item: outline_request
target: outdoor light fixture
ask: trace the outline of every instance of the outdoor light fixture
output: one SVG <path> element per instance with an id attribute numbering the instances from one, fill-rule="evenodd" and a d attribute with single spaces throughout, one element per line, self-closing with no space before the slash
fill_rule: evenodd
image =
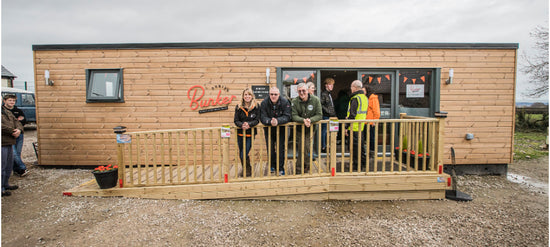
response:
<path id="1" fill-rule="evenodd" d="M 52 86 L 54 83 L 54 81 L 50 80 L 50 74 L 49 70 L 45 70 L 44 76 L 45 78 L 45 82 L 47 86 Z"/>
<path id="2" fill-rule="evenodd" d="M 267 69 L 266 67 L 266 83 L 269 84 L 270 70 L 269 66 Z"/>
<path id="3" fill-rule="evenodd" d="M 450 68 L 452 69 L 449 69 L 449 77 L 446 81 L 446 84 L 452 84 L 452 82 L 454 75 L 454 69 Z"/>

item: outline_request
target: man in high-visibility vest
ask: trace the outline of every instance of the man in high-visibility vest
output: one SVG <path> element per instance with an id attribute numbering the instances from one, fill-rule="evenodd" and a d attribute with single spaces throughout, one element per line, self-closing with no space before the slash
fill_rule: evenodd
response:
<path id="1" fill-rule="evenodd" d="M 347 119 L 354 120 L 365 120 L 367 115 L 368 105 L 368 100 L 362 88 L 362 81 L 356 80 L 351 83 L 351 90 L 352 94 L 349 102 L 347 115 Z M 366 167 L 366 149 L 362 142 L 363 141 L 359 142 L 359 137 L 362 132 L 364 128 L 364 122 L 359 123 L 353 123 L 347 125 L 346 136 L 350 136 L 349 132 L 352 131 L 351 138 L 351 143 L 352 150 L 350 150 L 353 155 L 352 157 L 353 163 L 352 165 L 353 171 L 357 171 L 357 169 L 359 162 L 359 157 L 361 157 L 361 171 L 365 171 Z"/>

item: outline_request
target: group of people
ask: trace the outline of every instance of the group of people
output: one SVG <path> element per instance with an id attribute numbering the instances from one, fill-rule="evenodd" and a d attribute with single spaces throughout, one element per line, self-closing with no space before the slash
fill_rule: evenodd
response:
<path id="1" fill-rule="evenodd" d="M 9 179 L 12 173 L 12 171 L 22 177 L 26 176 L 29 172 L 21 158 L 21 153 L 23 145 L 24 133 L 23 125 L 24 126 L 26 122 L 24 113 L 18 108 L 15 105 L 17 99 L 15 95 L 7 94 L 3 97 L 2 112 L 2 152 L 1 156 L 2 168 L 1 172 L 2 180 L 1 184 L 2 188 L 2 197 L 11 195 L 10 190 L 14 190 L 18 189 L 18 185 L 9 185 Z"/>
<path id="2" fill-rule="evenodd" d="M 243 90 L 241 100 L 235 108 L 234 123 L 239 128 L 237 132 L 240 158 L 244 168 L 244 173 L 248 176 L 253 172 L 251 167 L 249 154 L 251 147 L 252 139 L 256 134 L 253 127 L 261 122 L 264 126 L 264 135 L 266 142 L 266 148 L 270 154 L 270 167 L 272 172 L 279 171 L 279 175 L 285 175 L 285 139 L 288 130 L 283 125 L 291 121 L 304 124 L 296 129 L 296 141 L 298 152 L 298 161 L 296 165 L 296 174 L 301 174 L 304 167 L 304 173 L 308 173 L 310 168 L 310 160 L 316 156 L 310 151 L 317 132 L 315 122 L 337 116 L 333 99 L 331 95 L 335 82 L 334 78 L 327 78 L 324 82 L 325 90 L 322 91 L 320 98 L 315 95 L 315 83 L 301 83 L 297 85 L 298 96 L 290 101 L 281 95 L 277 87 L 270 88 L 268 97 L 258 104 L 251 89 L 247 88 Z M 357 120 L 376 119 L 380 118 L 380 112 L 378 98 L 372 89 L 363 86 L 361 81 L 356 80 L 351 83 L 350 89 L 352 94 L 348 104 L 346 119 Z M 361 157 L 363 170 L 366 166 L 366 151 L 363 144 L 359 142 L 359 134 L 363 132 L 364 123 L 353 123 L 346 126 L 346 135 L 351 137 L 353 152 L 352 156 L 355 171 Z M 321 152 L 326 152 L 327 145 L 326 129 L 328 124 L 321 124 Z M 374 148 L 374 128 L 371 128 L 370 148 Z M 358 151 L 361 144 L 361 152 Z"/>

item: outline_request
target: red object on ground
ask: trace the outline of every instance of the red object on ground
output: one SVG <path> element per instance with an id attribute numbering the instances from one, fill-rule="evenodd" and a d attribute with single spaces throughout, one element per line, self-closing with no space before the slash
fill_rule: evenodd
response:
<path id="1" fill-rule="evenodd" d="M 63 196 L 72 196 L 72 193 L 70 192 L 63 192 Z"/>
<path id="2" fill-rule="evenodd" d="M 224 177 L 224 182 L 227 183 L 228 183 L 228 174 L 225 174 Z"/>
<path id="3" fill-rule="evenodd" d="M 119 179 L 119 182 L 120 188 L 123 188 L 123 180 L 121 179 Z"/>
<path id="4" fill-rule="evenodd" d="M 334 175 L 335 177 L 335 167 L 333 167 L 331 172 L 333 177 Z"/>
<path id="5" fill-rule="evenodd" d="M 451 178 L 449 177 L 447 181 L 447 186 L 450 187 L 451 185 Z"/>
<path id="6" fill-rule="evenodd" d="M 439 174 L 442 174 L 443 167 L 440 165 L 439 167 L 438 165 L 438 170 Z"/>

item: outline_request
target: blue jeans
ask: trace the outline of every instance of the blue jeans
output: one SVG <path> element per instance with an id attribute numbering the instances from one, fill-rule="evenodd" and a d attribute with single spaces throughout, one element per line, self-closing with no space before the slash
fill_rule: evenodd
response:
<path id="1" fill-rule="evenodd" d="M 22 132 L 19 137 L 16 139 L 16 143 L 13 147 L 14 158 L 13 167 L 13 171 L 20 174 L 24 172 L 27 169 L 26 166 L 22 160 L 21 157 L 22 148 L 23 148 L 24 135 Z"/>
<path id="2" fill-rule="evenodd" d="M 237 137 L 240 154 L 241 161 L 244 165 L 243 148 L 243 140 L 245 139 L 244 136 L 239 136 Z M 246 137 L 246 159 L 248 162 L 246 163 L 250 163 L 249 152 L 250 152 L 252 139 L 251 137 Z"/>
<path id="3" fill-rule="evenodd" d="M 2 192 L 4 192 L 6 187 L 10 186 L 9 185 L 8 181 L 10 177 L 12 172 L 14 159 L 13 158 L 14 154 L 12 145 L 8 145 L 6 146 L 2 146 L 1 160 L 2 164 L 1 177 L 2 181 L 1 182 Z"/>
<path id="4" fill-rule="evenodd" d="M 322 125 L 321 123 L 321 150 L 326 149 L 327 130 L 327 123 L 323 123 Z M 324 117 L 321 119 L 326 120 L 330 118 L 328 117 L 322 116 Z"/>

